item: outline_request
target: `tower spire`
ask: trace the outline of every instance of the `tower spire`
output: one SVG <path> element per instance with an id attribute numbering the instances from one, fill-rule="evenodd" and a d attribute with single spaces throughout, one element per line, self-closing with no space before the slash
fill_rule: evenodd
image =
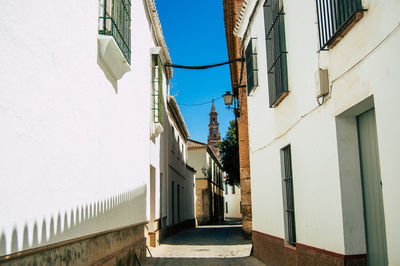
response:
<path id="1" fill-rule="evenodd" d="M 209 113 L 216 113 L 216 109 L 214 103 L 214 99 L 212 99 L 212 103 L 211 112 Z"/>
<path id="2" fill-rule="evenodd" d="M 219 132 L 219 125 L 217 117 L 218 117 L 218 114 L 215 107 L 214 100 L 213 98 L 212 103 L 211 110 L 209 114 L 210 118 L 209 129 L 208 144 L 215 154 L 219 157 L 219 149 L 217 145 L 221 140 L 221 138 Z"/>

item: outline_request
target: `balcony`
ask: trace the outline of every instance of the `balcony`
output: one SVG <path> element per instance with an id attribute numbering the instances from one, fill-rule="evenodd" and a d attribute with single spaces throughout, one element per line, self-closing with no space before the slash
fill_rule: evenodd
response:
<path id="1" fill-rule="evenodd" d="M 361 0 L 316 0 L 319 35 L 320 50 L 327 50 L 334 47 L 355 24 L 358 21 L 362 18 L 363 12 Z"/>
<path id="2" fill-rule="evenodd" d="M 130 0 L 99 0 L 98 37 L 99 56 L 100 62 L 112 76 L 116 80 L 120 79 L 124 73 L 130 71 L 131 55 L 131 4 Z"/>

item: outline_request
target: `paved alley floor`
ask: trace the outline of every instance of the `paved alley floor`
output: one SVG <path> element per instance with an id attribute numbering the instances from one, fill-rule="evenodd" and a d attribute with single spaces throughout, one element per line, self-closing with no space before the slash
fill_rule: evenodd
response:
<path id="1" fill-rule="evenodd" d="M 265 265 L 253 256 L 250 256 L 251 248 L 251 240 L 242 240 L 241 229 L 241 225 L 234 221 L 219 225 L 201 226 L 197 228 L 193 228 L 179 233 L 168 238 L 158 247 L 150 249 L 153 257 L 148 257 L 143 265 L 247 265 Z"/>

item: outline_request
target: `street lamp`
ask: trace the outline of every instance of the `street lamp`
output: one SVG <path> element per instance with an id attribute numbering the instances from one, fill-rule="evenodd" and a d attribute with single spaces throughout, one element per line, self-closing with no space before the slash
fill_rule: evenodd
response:
<path id="1" fill-rule="evenodd" d="M 231 106 L 233 103 L 234 98 L 230 91 L 226 91 L 226 92 L 223 96 L 225 104 L 227 109 L 231 109 L 233 110 L 236 117 L 240 117 L 240 109 L 235 107 L 231 107 Z"/>
<path id="2" fill-rule="evenodd" d="M 229 106 L 233 104 L 233 96 L 230 91 L 226 91 L 226 92 L 223 96 L 225 104 L 226 105 L 229 107 Z"/>

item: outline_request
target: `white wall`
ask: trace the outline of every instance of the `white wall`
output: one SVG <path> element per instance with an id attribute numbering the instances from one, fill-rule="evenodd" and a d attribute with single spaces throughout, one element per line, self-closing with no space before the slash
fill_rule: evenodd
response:
<path id="1" fill-rule="evenodd" d="M 240 206 L 241 198 L 240 187 L 235 186 L 235 193 L 233 193 L 233 186 L 228 185 L 227 187 L 225 184 L 224 189 L 225 189 L 224 194 L 224 201 L 225 217 L 228 218 L 242 218 L 242 216 Z M 226 210 L 226 203 L 228 203 L 228 210 Z"/>
<path id="2" fill-rule="evenodd" d="M 396 102 L 400 95 L 397 84 L 400 80 L 397 69 L 400 43 L 399 22 L 400 4 L 395 1 L 368 0 L 363 2 L 363 6 L 369 9 L 364 16 L 336 46 L 328 52 L 318 53 L 318 34 L 317 30 L 315 2 L 284 1 L 285 13 L 285 24 L 288 66 L 289 96 L 277 107 L 273 109 L 269 108 L 267 84 L 264 19 L 261 4 L 255 14 L 248 38 L 257 37 L 259 80 L 259 86 L 248 97 L 251 172 L 252 180 L 253 230 L 284 238 L 282 199 L 281 188 L 280 149 L 291 143 L 292 156 L 297 242 L 342 254 L 361 254 L 365 252 L 361 205 L 361 184 L 352 181 L 351 185 L 354 189 L 353 196 L 348 196 L 343 183 L 357 173 L 357 169 L 344 169 L 342 154 L 344 147 L 338 144 L 338 139 L 344 137 L 338 135 L 337 130 L 351 130 L 351 126 L 337 125 L 337 117 L 373 94 L 377 126 L 389 259 L 390 264 L 395 265 L 400 264 L 400 256 L 396 250 L 399 245 L 400 231 L 396 225 L 400 222 L 400 214 L 396 205 L 400 200 L 396 189 L 399 185 L 395 151 L 400 148 L 400 127 L 397 121 L 400 110 Z M 331 91 L 330 96 L 321 107 L 316 103 L 314 74 L 319 68 L 328 68 Z M 249 1 L 243 24 L 239 31 L 241 37 L 244 33 L 255 1 Z M 352 212 L 344 207 L 352 199 L 354 208 Z M 347 154 L 353 163 L 357 158 L 356 154 Z M 354 131 L 348 133 L 354 143 Z"/>
<path id="3" fill-rule="evenodd" d="M 206 156 L 207 156 L 206 149 L 190 149 L 188 152 L 188 164 L 196 170 L 196 177 L 203 177 L 204 179 L 204 173 L 203 175 L 202 169 L 203 167 L 207 169 Z"/>
<path id="4" fill-rule="evenodd" d="M 98 1 L 56 1 L 44 0 L 39 4 L 32 2 L 11 2 L 0 10 L 2 39 L 0 53 L 3 62 L 0 66 L 0 177 L 1 186 L 0 201 L 0 230 L 1 234 L 0 255 L 27 248 L 59 241 L 139 222 L 146 220 L 145 209 L 146 186 L 149 178 L 149 153 L 150 71 L 150 48 L 154 47 L 141 1 L 132 1 L 132 71 L 127 73 L 118 82 L 118 94 L 97 64 L 97 45 Z M 89 213 L 78 223 L 73 222 L 77 217 L 75 210 L 87 207 Z M 42 238 L 42 223 L 46 225 L 46 237 Z M 12 242 L 14 229 L 18 236 Z M 25 226 L 27 239 L 23 240 Z M 54 229 L 56 236 L 50 236 Z"/>
<path id="5" fill-rule="evenodd" d="M 187 161 L 187 149 L 185 136 L 179 129 L 174 120 L 172 114 L 168 111 L 166 119 L 167 125 L 164 131 L 166 135 L 166 142 L 165 147 L 167 148 L 168 160 L 166 185 L 164 189 L 165 193 L 165 199 L 167 206 L 167 225 L 177 224 L 176 223 L 195 218 L 195 208 L 194 189 L 195 175 L 192 170 L 188 169 L 186 165 Z M 174 214 L 172 213 L 172 182 L 174 182 Z M 179 186 L 179 204 L 178 201 L 178 184 Z M 172 136 L 172 126 L 175 129 Z M 178 207 L 179 209 L 179 219 L 178 219 Z M 174 216 L 174 220 L 172 220 L 172 214 Z"/>

